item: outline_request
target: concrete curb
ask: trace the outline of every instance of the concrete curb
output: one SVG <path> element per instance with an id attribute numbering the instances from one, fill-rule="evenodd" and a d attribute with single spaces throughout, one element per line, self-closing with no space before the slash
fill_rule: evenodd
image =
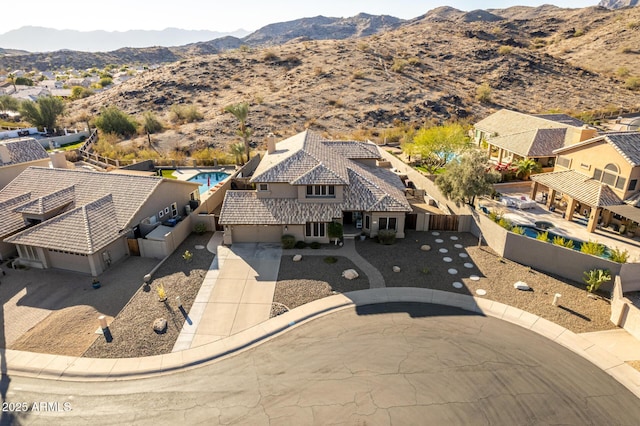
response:
<path id="1" fill-rule="evenodd" d="M 380 288 L 339 294 L 312 302 L 227 338 L 188 350 L 150 357 L 117 359 L 99 359 L 63 356 L 9 350 L 5 351 L 7 370 L 5 374 L 59 380 L 82 381 L 108 381 L 136 379 L 170 373 L 192 368 L 236 354 L 269 340 L 286 331 L 313 319 L 344 309 L 373 304 L 396 302 L 426 303 L 450 306 L 504 320 L 537 333 L 565 347 L 599 367 L 640 398 L 640 373 L 614 355 L 570 331 L 538 316 L 504 304 L 487 299 L 438 290 L 415 288 Z"/>

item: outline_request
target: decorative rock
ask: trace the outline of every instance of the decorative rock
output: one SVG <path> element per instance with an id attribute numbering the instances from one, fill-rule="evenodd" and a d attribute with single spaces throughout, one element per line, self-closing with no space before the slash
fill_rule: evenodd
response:
<path id="1" fill-rule="evenodd" d="M 400 272 L 401 270 L 401 268 L 397 266 L 393 266 L 393 272 Z"/>
<path id="2" fill-rule="evenodd" d="M 454 241 L 458 240 L 459 238 L 456 236 L 451 236 L 450 239 Z"/>
<path id="3" fill-rule="evenodd" d="M 448 270 L 448 273 L 454 275 L 458 273 L 458 271 L 456 269 L 452 268 Z"/>
<path id="4" fill-rule="evenodd" d="M 302 256 L 301 254 L 297 254 L 293 256 L 293 260 L 294 262 L 298 262 L 302 260 Z"/>
<path id="5" fill-rule="evenodd" d="M 194 249 L 195 248 L 197 250 L 201 250 L 205 248 L 205 246 L 203 245 L 195 245 Z"/>
<path id="6" fill-rule="evenodd" d="M 166 331 L 167 327 L 167 320 L 163 318 L 159 318 L 154 321 L 153 326 L 153 330 L 158 333 L 163 333 Z"/>
<path id="7" fill-rule="evenodd" d="M 482 289 L 477 289 L 476 292 L 477 295 L 483 296 L 487 294 L 486 290 Z"/>
<path id="8" fill-rule="evenodd" d="M 461 244 L 455 244 L 454 247 L 458 249 L 462 249 L 463 247 L 463 245 Z"/>
<path id="9" fill-rule="evenodd" d="M 452 258 L 450 257 L 444 257 L 443 260 L 444 262 L 448 263 L 452 262 Z"/>
<path id="10" fill-rule="evenodd" d="M 420 248 L 420 250 L 425 251 L 429 251 L 431 250 L 431 246 L 427 245 L 422 245 Z"/>
<path id="11" fill-rule="evenodd" d="M 475 266 L 471 263 L 464 263 L 464 267 L 466 268 L 470 268 L 469 269 L 474 267 Z"/>
<path id="12" fill-rule="evenodd" d="M 147 275 L 144 275 L 143 280 L 146 284 L 147 283 L 151 280 L 151 274 L 146 274 Z"/>
<path id="13" fill-rule="evenodd" d="M 448 251 L 448 250 L 444 248 L 440 248 L 442 249 L 439 249 L 439 252 L 444 254 L 445 253 L 449 252 Z"/>
<path id="14" fill-rule="evenodd" d="M 434 236 L 438 236 L 441 234 L 438 232 L 432 232 L 432 235 Z"/>
<path id="15" fill-rule="evenodd" d="M 531 290 L 531 287 L 527 284 L 525 282 L 519 281 L 513 284 L 514 288 L 520 290 L 524 291 L 528 291 Z"/>
<path id="16" fill-rule="evenodd" d="M 359 277 L 359 275 L 356 270 L 352 269 L 347 269 L 349 270 L 344 270 L 342 273 L 342 277 L 347 278 L 345 279 L 351 280 L 355 279 Z"/>
<path id="17" fill-rule="evenodd" d="M 455 282 L 452 284 L 454 288 L 459 289 L 463 287 L 463 284 L 460 282 Z"/>
<path id="18" fill-rule="evenodd" d="M 476 275 L 471 275 L 470 278 L 472 281 L 479 281 L 480 279 L 480 277 Z"/>
<path id="19" fill-rule="evenodd" d="M 442 243 L 445 242 L 441 239 L 436 239 L 435 242 L 438 243 Z"/>
<path id="20" fill-rule="evenodd" d="M 468 254 L 464 253 L 459 253 L 459 257 L 463 258 L 467 258 L 469 257 Z"/>

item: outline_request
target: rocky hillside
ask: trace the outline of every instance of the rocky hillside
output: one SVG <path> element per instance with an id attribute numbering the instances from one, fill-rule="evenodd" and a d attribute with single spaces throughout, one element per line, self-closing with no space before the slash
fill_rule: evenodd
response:
<path id="1" fill-rule="evenodd" d="M 620 8 L 637 6 L 640 4 L 638 0 L 603 0 L 599 2 L 599 6 L 604 7 L 610 9 L 620 9 Z"/>
<path id="2" fill-rule="evenodd" d="M 450 9 L 429 13 L 394 30 L 357 39 L 291 42 L 265 49 L 242 49 L 180 61 L 143 74 L 115 88 L 74 103 L 69 109 L 69 122 L 77 120 L 84 111 L 96 116 L 102 106 L 116 105 L 135 116 L 151 110 L 167 123 L 172 105 L 195 105 L 206 115 L 201 122 L 174 127 L 153 138 L 165 149 L 192 145 L 222 147 L 236 139 L 234 118 L 222 111 L 226 105 L 243 101 L 250 102 L 250 122 L 256 143 L 262 144 L 271 131 L 282 137 L 310 128 L 332 136 L 367 136 L 382 140 L 391 126 L 412 125 L 456 119 L 476 120 L 499 108 L 510 108 L 526 112 L 567 111 L 579 112 L 640 104 L 638 92 L 623 88 L 625 82 L 615 74 L 607 74 L 580 63 L 571 63 L 570 51 L 560 50 L 554 58 L 550 53 L 557 44 L 581 39 L 592 32 L 605 30 L 608 24 L 618 21 L 623 27 L 635 19 L 635 15 L 597 8 L 574 11 L 543 7 L 490 11 L 489 19 L 469 20 L 468 14 Z M 485 83 L 490 87 L 490 102 L 477 101 L 477 89 Z M 577 22 L 585 22 L 585 35 L 576 36 Z M 617 52 L 617 44 L 610 44 L 606 49 Z"/>

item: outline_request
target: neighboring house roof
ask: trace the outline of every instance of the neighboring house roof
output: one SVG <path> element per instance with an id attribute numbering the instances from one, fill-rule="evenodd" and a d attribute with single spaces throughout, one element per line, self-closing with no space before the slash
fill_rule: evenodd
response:
<path id="1" fill-rule="evenodd" d="M 352 141 L 342 141 L 336 142 L 324 140 L 317 134 L 306 131 L 277 144 L 275 152 L 266 154 L 254 173 L 252 182 L 269 183 L 287 183 L 293 185 L 339 185 L 344 187 L 343 203 L 327 202 L 301 203 L 296 199 L 277 199 L 258 197 L 255 192 L 241 191 L 227 191 L 223 205 L 220 220 L 220 224 L 303 224 L 307 222 L 326 222 L 341 216 L 343 210 L 357 211 L 408 212 L 411 208 L 404 194 L 404 186 L 397 175 L 386 169 L 367 166 L 351 159 L 376 159 L 381 157 L 375 144 Z"/>
<path id="2" fill-rule="evenodd" d="M 609 186 L 573 170 L 561 171 L 531 175 L 531 180 L 561 192 L 575 199 L 580 202 L 591 206 L 600 207 L 604 207 L 623 204 L 622 200 L 614 193 Z"/>
<path id="3" fill-rule="evenodd" d="M 584 147 L 585 146 L 603 141 L 613 146 L 620 154 L 627 161 L 634 167 L 640 166 L 640 132 L 631 131 L 633 132 L 625 132 L 609 133 L 563 148 L 555 150 L 554 153 L 559 154 L 571 150 Z"/>
<path id="4" fill-rule="evenodd" d="M 49 159 L 49 155 L 39 142 L 32 138 L 24 138 L 26 139 L 21 139 L 3 142 L 0 142 L 0 167 L 39 160 Z"/>
<path id="5" fill-rule="evenodd" d="M 553 151 L 564 146 L 566 128 L 559 128 L 555 129 L 535 129 L 513 134 L 491 138 L 491 144 L 509 151 L 523 157 L 543 157 L 554 156 Z"/>
<path id="6" fill-rule="evenodd" d="M 473 126 L 480 130 L 499 136 L 507 135 L 535 129 L 551 129 L 575 127 L 582 127 L 585 123 L 560 114 L 535 116 L 505 109 L 502 109 L 480 121 Z"/>
<path id="7" fill-rule="evenodd" d="M 131 221 L 157 188 L 167 180 L 156 177 L 151 177 L 78 170 L 31 167 L 24 171 L 0 191 L 0 237 L 5 237 L 4 241 L 16 244 L 24 244 L 78 253 L 89 254 L 100 249 L 120 236 L 131 225 Z M 61 213 L 28 229 L 22 214 L 42 214 L 60 209 Z M 179 181 L 170 181 L 186 185 L 197 188 L 197 184 Z"/>

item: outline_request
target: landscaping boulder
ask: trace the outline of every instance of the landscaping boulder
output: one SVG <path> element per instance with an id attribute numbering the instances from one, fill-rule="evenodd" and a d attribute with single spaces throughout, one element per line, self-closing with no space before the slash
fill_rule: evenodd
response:
<path id="1" fill-rule="evenodd" d="M 347 278 L 345 279 L 352 280 L 358 278 L 359 275 L 356 270 L 352 269 L 347 269 L 342 272 L 342 277 Z"/>
<path id="2" fill-rule="evenodd" d="M 398 266 L 393 266 L 393 272 L 400 272 L 401 270 L 402 269 Z"/>
<path id="3" fill-rule="evenodd" d="M 166 331 L 167 327 L 167 320 L 163 318 L 159 318 L 154 321 L 153 326 L 154 331 L 158 333 L 163 333 Z"/>
<path id="4" fill-rule="evenodd" d="M 293 260 L 294 262 L 298 262 L 302 260 L 302 255 L 298 254 L 297 254 L 293 256 Z"/>
<path id="5" fill-rule="evenodd" d="M 428 245 L 422 245 L 420 249 L 423 251 L 430 251 L 431 249 L 432 248 Z"/>
<path id="6" fill-rule="evenodd" d="M 519 281 L 513 284 L 514 288 L 520 290 L 524 291 L 528 291 L 531 290 L 531 287 L 527 284 L 521 281 Z"/>

